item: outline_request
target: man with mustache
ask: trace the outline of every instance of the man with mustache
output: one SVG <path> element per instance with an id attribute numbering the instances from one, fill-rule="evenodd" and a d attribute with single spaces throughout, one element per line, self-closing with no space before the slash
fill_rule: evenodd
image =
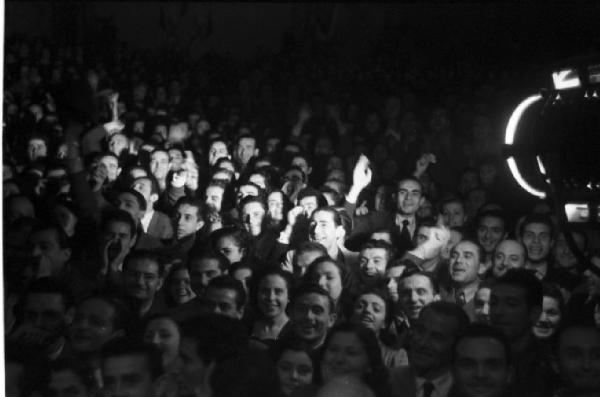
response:
<path id="1" fill-rule="evenodd" d="M 447 301 L 456 303 L 462 307 L 473 322 L 475 318 L 474 301 L 474 297 L 478 289 L 480 281 L 479 277 L 479 273 L 485 254 L 484 249 L 474 241 L 464 240 L 457 244 L 452 250 L 449 269 L 452 287 L 451 289 L 442 293 L 442 299 Z"/>

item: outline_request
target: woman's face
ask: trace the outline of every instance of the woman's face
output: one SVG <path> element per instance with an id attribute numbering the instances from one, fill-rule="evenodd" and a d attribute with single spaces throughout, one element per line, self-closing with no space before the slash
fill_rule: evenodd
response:
<path id="1" fill-rule="evenodd" d="M 150 322 L 145 329 L 144 337 L 144 341 L 151 343 L 157 346 L 162 353 L 163 365 L 167 366 L 173 362 L 179 355 L 180 339 L 180 334 L 176 325 L 172 320 L 165 318 L 159 318 Z"/>
<path id="2" fill-rule="evenodd" d="M 330 262 L 319 263 L 315 269 L 315 272 L 313 276 L 314 280 L 318 282 L 318 284 L 328 292 L 331 298 L 335 301 L 340 297 L 343 288 L 341 276 L 339 268 L 334 264 Z"/>
<path id="3" fill-rule="evenodd" d="M 288 288 L 285 280 L 281 277 L 277 275 L 269 275 L 260 280 L 258 291 L 258 306 L 261 312 L 268 318 L 272 318 L 284 313 L 289 301 L 288 292 Z"/>
<path id="4" fill-rule="evenodd" d="M 537 338 L 544 339 L 551 337 L 555 332 L 561 320 L 562 316 L 558 300 L 556 298 L 548 296 L 543 296 L 543 310 L 537 322 L 533 327 L 533 333 Z"/>
<path id="5" fill-rule="evenodd" d="M 177 304 L 182 304 L 187 302 L 193 299 L 196 295 L 193 291 L 191 287 L 191 279 L 187 268 L 174 270 L 169 287 L 169 291 L 172 297 Z"/>
<path id="6" fill-rule="evenodd" d="M 291 395 L 294 390 L 298 388 L 312 383 L 313 375 L 313 365 L 311 360 L 307 353 L 302 351 L 285 350 L 277 362 L 277 372 L 280 382 L 282 393 L 286 396 Z"/>
<path id="7" fill-rule="evenodd" d="M 231 264 L 239 262 L 243 259 L 244 255 L 244 250 L 239 246 L 234 238 L 230 236 L 225 236 L 218 240 L 217 245 L 217 250 L 227 257 L 227 258 Z"/>
<path id="8" fill-rule="evenodd" d="M 360 378 L 370 370 L 369 358 L 366 350 L 357 335 L 351 332 L 337 332 L 331 337 L 324 353 L 322 365 L 322 376 L 325 383 L 334 377 L 342 375 L 355 375 Z"/>

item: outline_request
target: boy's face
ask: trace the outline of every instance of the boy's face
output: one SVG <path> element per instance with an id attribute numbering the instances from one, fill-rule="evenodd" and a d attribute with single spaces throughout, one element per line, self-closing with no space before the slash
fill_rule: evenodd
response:
<path id="1" fill-rule="evenodd" d="M 359 256 L 360 270 L 360 278 L 366 283 L 372 283 L 382 279 L 384 277 L 388 259 L 388 251 L 384 248 L 366 248 L 361 251 Z"/>

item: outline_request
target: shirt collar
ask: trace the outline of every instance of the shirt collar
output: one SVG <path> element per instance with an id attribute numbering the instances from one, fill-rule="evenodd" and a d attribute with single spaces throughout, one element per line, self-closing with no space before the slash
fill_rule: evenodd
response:
<path id="1" fill-rule="evenodd" d="M 416 225 L 416 217 L 414 216 L 406 216 L 398 213 L 396 214 L 396 218 L 395 222 L 401 229 L 403 225 L 403 221 L 406 220 L 410 223 L 407 225 L 409 229 L 414 229 Z"/>
<path id="2" fill-rule="evenodd" d="M 444 396 L 448 395 L 453 382 L 452 373 L 448 371 L 435 378 L 430 380 L 420 377 L 416 376 L 416 381 L 417 391 L 422 391 L 424 383 L 428 381 L 434 384 L 434 393 L 438 393 L 431 396 L 439 395 Z"/>
<path id="3" fill-rule="evenodd" d="M 459 288 L 455 289 L 455 293 L 460 293 L 460 292 L 464 293 L 465 298 L 465 302 L 468 302 L 473 299 L 479 287 L 479 283 L 474 283 L 469 285 L 468 285 L 464 288 Z"/>
<path id="4" fill-rule="evenodd" d="M 146 233 L 148 232 L 149 225 L 154 214 L 155 210 L 149 210 L 151 211 L 147 211 L 143 216 L 141 220 L 141 223 L 143 231 Z"/>

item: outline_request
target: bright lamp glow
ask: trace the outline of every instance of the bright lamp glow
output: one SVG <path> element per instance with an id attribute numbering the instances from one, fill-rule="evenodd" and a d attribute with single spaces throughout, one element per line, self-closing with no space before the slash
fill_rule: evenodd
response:
<path id="1" fill-rule="evenodd" d="M 532 105 L 543 98 L 542 96 L 538 94 L 527 98 L 516 107 L 508 122 L 505 134 L 505 144 L 509 145 L 513 144 L 518 124 L 525 110 Z M 543 199 L 546 197 L 546 193 L 533 187 L 525 181 L 519 170 L 514 157 L 510 156 L 507 160 L 508 165 L 513 177 L 522 188 L 533 195 Z"/>
<path id="2" fill-rule="evenodd" d="M 552 76 L 555 89 L 559 90 L 561 89 L 565 89 L 579 87 L 581 84 L 579 77 L 576 70 L 568 69 L 557 72 L 552 73 Z"/>

